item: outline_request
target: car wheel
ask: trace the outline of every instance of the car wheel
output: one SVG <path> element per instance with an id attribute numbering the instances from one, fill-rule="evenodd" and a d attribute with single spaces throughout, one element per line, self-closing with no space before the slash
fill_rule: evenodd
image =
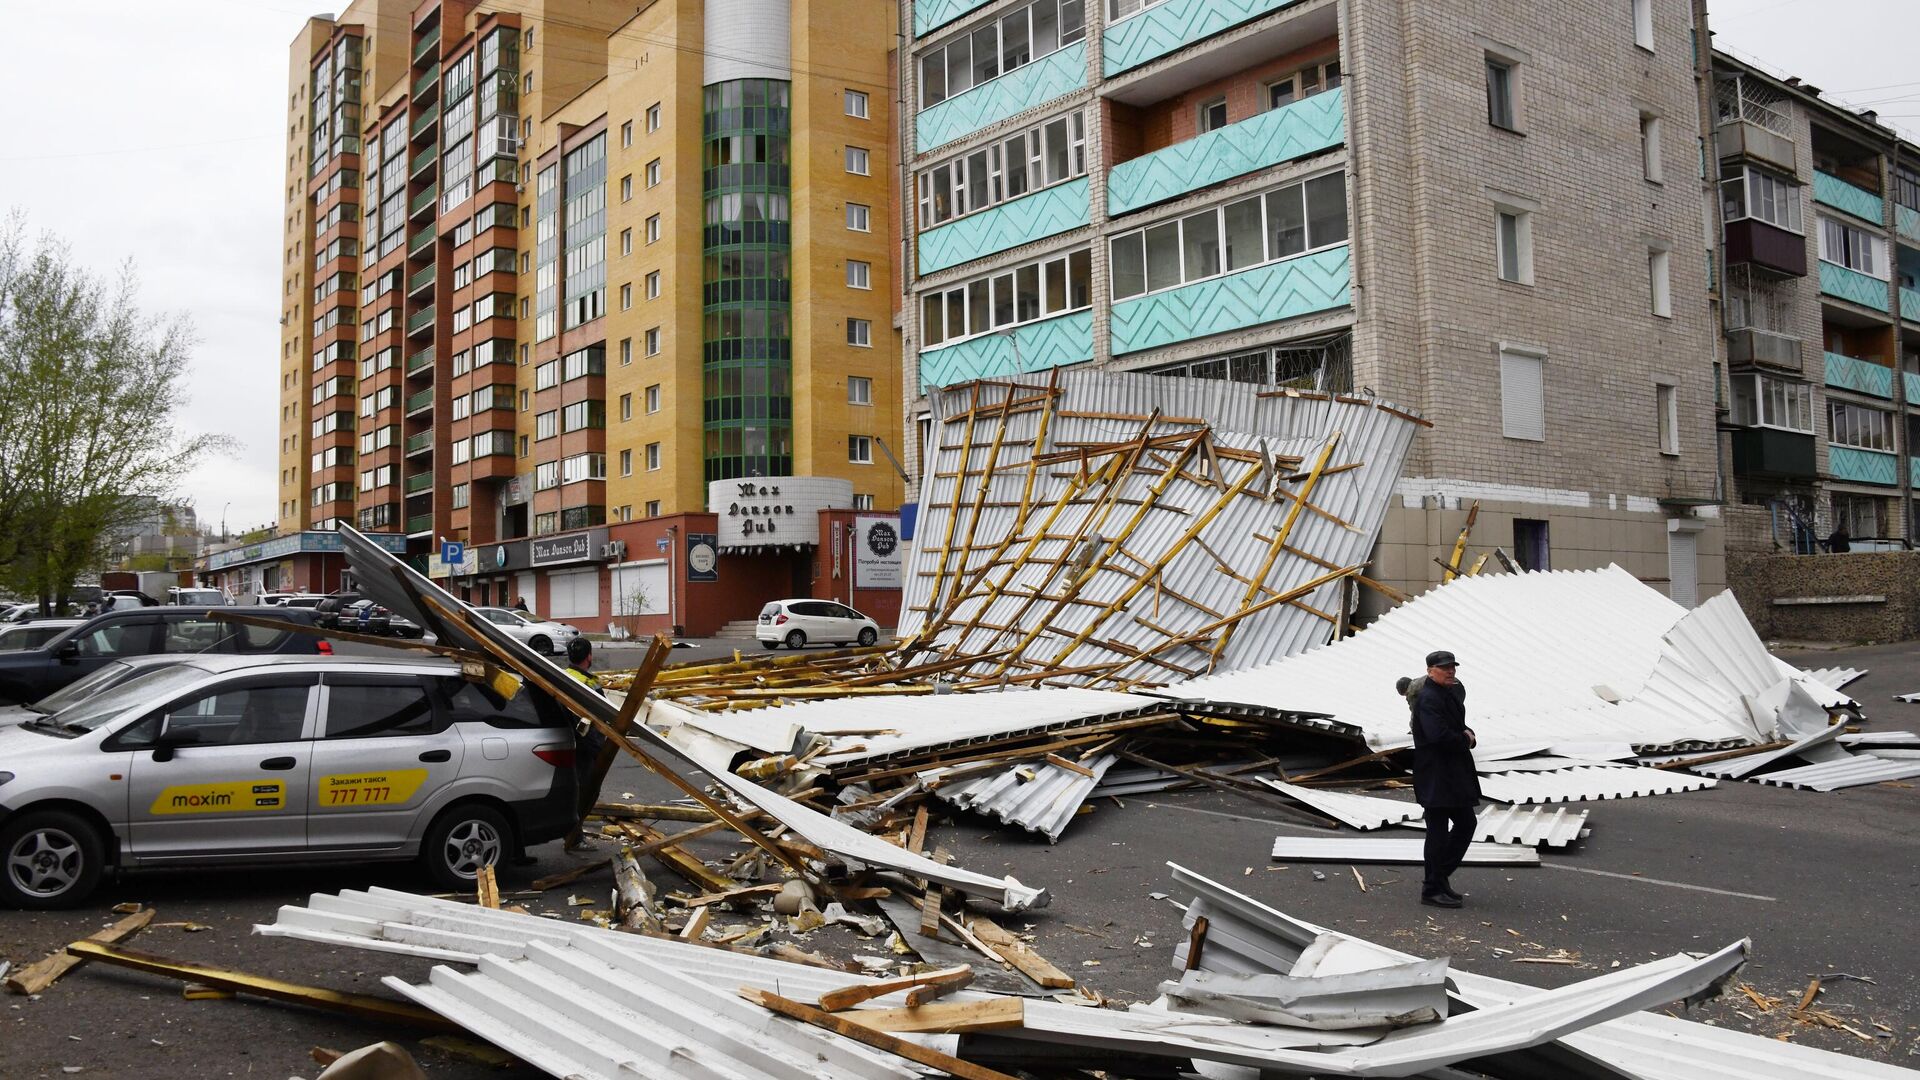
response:
<path id="1" fill-rule="evenodd" d="M 528 647 L 543 656 L 553 654 L 552 640 L 544 635 L 537 635 L 527 640 Z"/>
<path id="2" fill-rule="evenodd" d="M 866 627 L 861 630 L 858 639 L 858 644 L 863 647 L 868 647 L 874 645 L 877 640 L 877 631 L 871 627 Z"/>
<path id="3" fill-rule="evenodd" d="M 777 650 L 780 646 L 780 641 L 762 640 L 761 643 L 766 650 Z"/>
<path id="4" fill-rule="evenodd" d="M 789 649 L 798 649 L 804 646 L 806 642 L 806 635 L 801 631 L 796 629 L 788 633 L 784 638 L 784 642 Z"/>
<path id="5" fill-rule="evenodd" d="M 437 884 L 453 892 L 470 891 L 475 887 L 479 871 L 485 866 L 498 866 L 512 850 L 512 833 L 506 819 L 496 810 L 479 802 L 456 806 L 441 814 L 427 831 L 421 854 L 426 870 Z"/>
<path id="6" fill-rule="evenodd" d="M 105 845 L 96 827 L 77 815 L 59 810 L 25 813 L 0 830 L 0 901 L 25 909 L 54 909 L 80 905 L 96 888 L 104 871 Z"/>

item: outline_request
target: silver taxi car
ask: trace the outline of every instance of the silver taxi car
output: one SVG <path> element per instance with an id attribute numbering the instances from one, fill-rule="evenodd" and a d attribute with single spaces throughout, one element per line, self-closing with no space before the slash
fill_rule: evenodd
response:
<path id="1" fill-rule="evenodd" d="M 508 701 L 463 678 L 453 661 L 359 657 L 203 655 L 140 673 L 64 709 L 0 730 L 0 905 L 54 909 L 82 903 L 110 868 L 418 859 L 436 881 L 448 889 L 471 890 L 480 870 L 566 832 L 574 822 L 573 733 L 568 714 L 531 686 Z"/>

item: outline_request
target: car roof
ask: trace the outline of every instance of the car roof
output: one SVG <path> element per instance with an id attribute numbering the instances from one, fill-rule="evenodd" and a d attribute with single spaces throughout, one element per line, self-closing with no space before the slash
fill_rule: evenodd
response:
<path id="1" fill-rule="evenodd" d="M 257 669 L 300 668 L 422 671 L 457 673 L 461 668 L 457 661 L 434 656 L 406 657 L 389 657 L 354 655 L 292 654 L 171 654 L 172 662 L 196 667 L 215 675 Z"/>

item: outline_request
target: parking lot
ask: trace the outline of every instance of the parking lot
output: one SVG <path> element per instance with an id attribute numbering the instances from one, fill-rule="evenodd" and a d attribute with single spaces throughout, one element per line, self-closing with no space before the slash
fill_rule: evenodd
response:
<path id="1" fill-rule="evenodd" d="M 1907 930 L 1920 920 L 1920 861 L 1912 856 L 1920 818 L 1920 784 L 1892 783 L 1828 794 L 1727 782 L 1706 792 L 1588 804 L 1591 838 L 1528 869 L 1469 868 L 1454 879 L 1470 896 L 1461 912 L 1419 907 L 1417 867 L 1271 864 L 1266 856 L 1277 834 L 1313 834 L 1230 794 L 1189 792 L 1100 800 L 1053 847 L 980 818 L 964 818 L 929 835 L 966 866 L 1050 888 L 1053 906 L 1012 923 L 1030 924 L 1038 951 L 1090 987 L 1120 1002 L 1152 998 L 1182 927 L 1164 867 L 1172 859 L 1292 914 L 1420 955 L 1447 955 L 1471 971 L 1553 986 L 1675 951 L 1703 951 L 1751 937 L 1754 957 L 1737 980 L 1784 1004 L 1764 1012 L 1739 990 L 1694 1011 L 1713 1023 L 1908 1066 L 1920 1066 L 1920 945 Z M 7 1077 L 116 1076 L 312 1076 L 311 1047 L 346 1049 L 390 1037 L 410 1046 L 433 1076 L 533 1077 L 533 1070 L 495 1071 L 421 1047 L 417 1033 L 249 999 L 188 1001 L 175 982 L 96 965 L 69 974 L 37 1000 L 3 997 Z M 129 943 L 144 951 L 342 990 L 379 994 L 381 976 L 424 977 L 426 962 L 250 935 L 250 927 L 314 892 L 375 886 L 424 891 L 430 887 L 408 866 L 147 874 L 112 883 L 81 911 L 53 913 L 0 912 L 0 958 L 25 964 L 112 921 L 112 905 L 135 900 L 158 908 L 155 924 Z M 1920 706 L 1890 701 L 1892 694 L 1920 690 L 1920 646 L 1906 644 L 1787 656 L 1809 666 L 1858 666 L 1871 673 L 1850 687 L 1878 728 L 1920 729 Z M 1825 980 L 1819 1004 L 1868 1037 L 1797 1022 L 1788 1015 L 1813 974 L 1859 976 Z M 571 894 L 604 906 L 607 877 L 512 901 L 572 918 Z M 671 794 L 664 784 L 624 761 L 609 778 L 606 795 L 658 802 Z M 504 893 L 580 862 L 556 843 L 536 849 L 537 864 L 502 873 Z M 805 947 L 837 956 L 876 948 L 848 930 L 833 926 L 807 938 Z M 693 846 L 709 859 L 738 850 L 737 841 L 715 837 Z M 650 866 L 663 889 L 681 884 Z"/>

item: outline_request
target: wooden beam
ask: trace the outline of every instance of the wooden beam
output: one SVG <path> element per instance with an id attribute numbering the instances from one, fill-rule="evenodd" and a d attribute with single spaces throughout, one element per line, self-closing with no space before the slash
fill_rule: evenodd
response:
<path id="1" fill-rule="evenodd" d="M 902 990 L 926 990 L 931 994 L 916 1001 L 909 995 L 909 1005 L 922 1004 L 968 985 L 974 976 L 970 965 L 959 965 L 954 967 L 854 985 L 822 994 L 818 1006 L 827 1012 L 836 1012 L 851 1008 L 855 1005 Z"/>
<path id="2" fill-rule="evenodd" d="M 967 925 L 973 934 L 1000 954 L 1006 961 L 1042 987 L 1057 989 L 1071 988 L 1076 984 L 1074 979 L 1048 961 L 1016 935 L 983 916 L 973 916 Z"/>
<path id="3" fill-rule="evenodd" d="M 494 867 L 488 865 L 481 868 L 476 877 L 476 897 L 478 905 L 483 908 L 498 910 L 501 906 L 500 894 Z"/>
<path id="4" fill-rule="evenodd" d="M 106 963 L 177 980 L 371 1020 L 446 1031 L 465 1031 L 462 1027 L 425 1008 L 388 999 L 307 986 L 243 972 L 178 961 L 93 941 L 79 941 L 68 946 L 68 952 L 81 959 Z"/>
<path id="5" fill-rule="evenodd" d="M 935 1034 L 998 1030 L 1024 1026 L 1024 999 L 1017 997 L 998 997 L 983 1000 L 931 1004 L 917 1007 L 856 1010 L 840 1014 L 845 1018 L 875 1031 Z"/>
<path id="6" fill-rule="evenodd" d="M 690 908 L 703 908 L 714 904 L 727 903 L 764 896 L 772 896 L 778 894 L 784 887 L 784 883 L 768 883 L 729 889 L 677 901 Z"/>
<path id="7" fill-rule="evenodd" d="M 739 992 L 744 998 L 781 1015 L 810 1024 L 946 1073 L 961 1080 L 1018 1080 L 1011 1075 L 980 1066 L 854 1022 L 794 1000 L 755 988 L 743 987 Z"/>
<path id="8" fill-rule="evenodd" d="M 13 974 L 5 981 L 8 992 L 20 995 L 28 995 L 41 993 L 67 972 L 85 961 L 66 950 L 59 950 Z M 101 944 L 113 944 L 132 936 L 150 923 L 156 914 L 153 908 L 144 908 L 89 936 L 83 941 Z"/>

